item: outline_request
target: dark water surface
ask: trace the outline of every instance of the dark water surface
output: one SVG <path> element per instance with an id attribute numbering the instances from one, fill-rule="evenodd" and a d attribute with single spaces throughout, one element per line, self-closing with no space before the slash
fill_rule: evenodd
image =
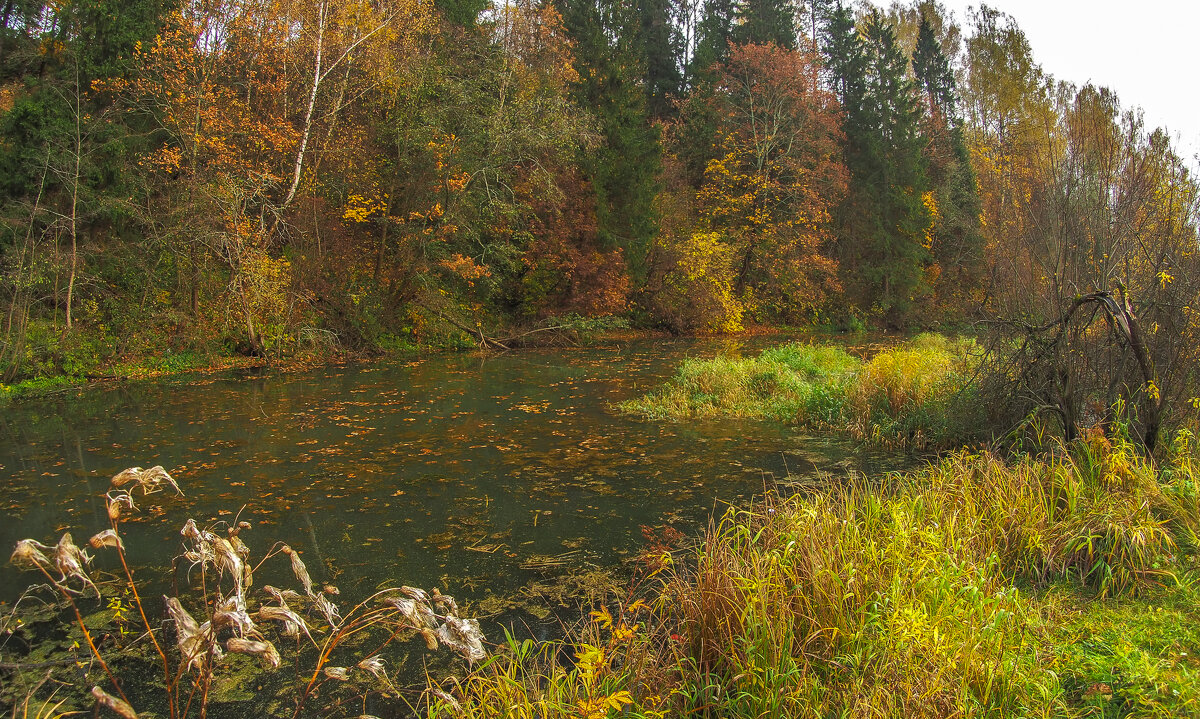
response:
<path id="1" fill-rule="evenodd" d="M 78 544 L 108 525 L 102 496 L 112 475 L 129 466 L 163 465 L 177 478 L 187 495 L 151 494 L 123 530 L 132 563 L 164 568 L 180 550 L 179 529 L 189 516 L 202 525 L 242 517 L 254 525 L 243 537 L 257 558 L 278 539 L 299 549 L 316 581 L 337 583 L 344 596 L 360 598 L 384 582 L 441 588 L 467 600 L 515 591 L 551 571 L 570 572 L 591 566 L 611 567 L 638 550 L 644 525 L 670 525 L 691 532 L 723 503 L 758 494 L 775 478 L 791 474 L 894 468 L 907 459 L 857 451 L 846 441 L 809 437 L 776 422 L 720 420 L 683 423 L 648 421 L 619 414 L 611 404 L 636 396 L 669 377 L 683 357 L 758 350 L 779 337 L 748 341 L 634 341 L 612 346 L 528 351 L 497 356 L 449 355 L 405 363 L 355 365 L 294 374 L 261 374 L 133 383 L 7 408 L 0 415 L 0 549 L 28 536 L 52 545 L 63 531 L 72 531 Z M 33 579 L 5 564 L 0 570 L 0 600 L 10 601 Z M 271 582 L 293 586 L 282 557 L 256 584 Z"/>

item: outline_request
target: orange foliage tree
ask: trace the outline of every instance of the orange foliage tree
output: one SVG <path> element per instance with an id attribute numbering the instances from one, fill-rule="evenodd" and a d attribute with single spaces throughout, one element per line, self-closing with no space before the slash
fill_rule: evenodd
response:
<path id="1" fill-rule="evenodd" d="M 715 119 L 717 156 L 708 162 L 696 198 L 698 224 L 696 232 L 718 238 L 729 250 L 734 294 L 747 310 L 760 318 L 801 319 L 820 308 L 837 288 L 836 263 L 830 253 L 833 236 L 830 213 L 845 191 L 847 175 L 839 150 L 839 109 L 833 96 L 818 84 L 816 56 L 769 45 L 736 46 L 725 64 L 717 69 L 714 85 L 690 98 Z"/>
<path id="2" fill-rule="evenodd" d="M 223 315 L 239 317 L 245 349 L 260 355 L 285 336 L 306 302 L 305 294 L 292 288 L 290 263 L 279 254 L 292 225 L 289 211 L 305 188 L 319 189 L 317 168 L 325 155 L 335 155 L 348 145 L 334 138 L 337 121 L 364 91 L 384 83 L 428 22 L 428 12 L 420 3 L 404 0 L 381 3 L 279 2 L 272 0 L 227 0 L 184 4 L 150 46 L 141 48 L 135 57 L 140 71 L 109 86 L 129 108 L 154 123 L 153 144 L 141 161 L 152 172 L 145 207 L 149 223 L 191 269 L 192 309 L 196 310 L 201 266 L 211 257 L 227 268 L 228 280 L 224 293 L 231 310 Z"/>

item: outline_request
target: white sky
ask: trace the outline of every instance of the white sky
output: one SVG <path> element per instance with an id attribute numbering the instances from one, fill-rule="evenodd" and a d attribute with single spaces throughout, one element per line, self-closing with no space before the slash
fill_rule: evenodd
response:
<path id="1" fill-rule="evenodd" d="M 1200 0 L 987 0 L 986 4 L 1013 17 L 1029 39 L 1036 61 L 1055 78 L 1080 85 L 1089 82 L 1114 89 L 1125 108 L 1142 107 L 1148 128 L 1165 127 L 1175 141 L 1176 151 L 1187 160 L 1200 153 Z M 970 35 L 967 8 L 980 5 L 980 0 L 940 0 L 955 16 L 966 37 Z"/>

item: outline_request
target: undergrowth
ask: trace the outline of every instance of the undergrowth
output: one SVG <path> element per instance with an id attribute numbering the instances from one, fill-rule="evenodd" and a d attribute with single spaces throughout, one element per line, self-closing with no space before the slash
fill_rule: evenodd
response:
<path id="1" fill-rule="evenodd" d="M 511 644 L 481 669 L 445 688 L 450 696 L 432 709 L 433 716 L 494 717 L 775 717 L 1200 717 L 1200 588 L 1197 583 L 1197 464 L 1192 436 L 1182 432 L 1159 469 L 1135 455 L 1128 441 L 1094 432 L 1085 440 L 1038 459 L 958 452 L 920 471 L 874 483 L 861 478 L 820 494 L 768 498 L 749 508 L 731 509 L 694 547 L 648 551 L 642 603 L 630 597 L 614 602 L 561 644 Z"/>
<path id="2" fill-rule="evenodd" d="M 937 334 L 923 334 L 897 348 L 883 350 L 866 363 L 835 346 L 794 343 L 770 349 L 753 358 L 725 357 L 685 360 L 672 381 L 640 398 L 620 404 L 623 410 L 656 419 L 678 419 L 729 416 L 772 419 L 793 422 L 815 429 L 834 429 L 888 446 L 922 448 L 955 446 L 981 437 L 984 422 L 983 409 L 972 381 L 972 340 L 952 340 Z"/>

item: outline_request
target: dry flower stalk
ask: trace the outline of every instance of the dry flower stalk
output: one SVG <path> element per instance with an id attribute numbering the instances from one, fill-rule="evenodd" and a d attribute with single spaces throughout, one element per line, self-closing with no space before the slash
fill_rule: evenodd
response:
<path id="1" fill-rule="evenodd" d="M 91 691 L 92 696 L 96 699 L 98 704 L 107 708 L 116 713 L 124 719 L 138 719 L 138 715 L 129 704 L 122 700 L 109 694 L 97 686 L 94 686 Z"/>
<path id="2" fill-rule="evenodd" d="M 95 549 L 108 548 L 117 548 L 123 551 L 124 547 L 119 535 L 112 529 L 107 529 L 91 537 L 88 542 L 91 547 Z"/>
<path id="3" fill-rule="evenodd" d="M 257 657 L 267 666 L 273 670 L 278 669 L 281 663 L 281 657 L 273 644 L 267 641 L 258 641 L 237 637 L 233 637 L 227 640 L 225 647 L 228 652 L 244 654 Z"/>
<path id="4" fill-rule="evenodd" d="M 130 467 L 111 478 L 111 486 L 115 489 L 120 489 L 127 485 L 140 486 L 144 494 L 151 494 L 162 490 L 166 486 L 172 487 L 179 495 L 183 495 L 182 490 L 168 472 L 161 466 L 155 466 L 145 470 L 140 467 Z"/>

